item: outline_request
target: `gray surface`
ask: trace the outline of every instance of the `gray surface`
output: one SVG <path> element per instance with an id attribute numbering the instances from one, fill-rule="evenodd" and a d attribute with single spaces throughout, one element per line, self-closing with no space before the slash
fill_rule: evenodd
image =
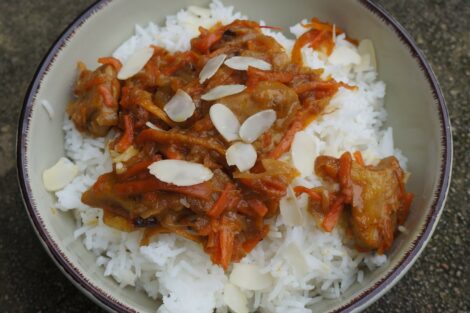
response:
<path id="1" fill-rule="evenodd" d="M 448 104 L 453 126 L 455 156 L 453 179 L 445 211 L 433 237 L 422 255 L 411 270 L 390 292 L 369 308 L 367 312 L 470 312 L 470 265 L 470 206 L 470 105 L 469 101 L 470 65 L 470 2 L 466 0 L 433 0 L 429 1 L 377 0 L 387 9 L 408 29 L 430 61 L 443 88 Z M 61 32 L 93 0 L 34 0 L 0 0 L 0 201 L 1 205 L 0 224 L 0 312 L 102 312 L 99 308 L 79 292 L 58 270 L 42 248 L 30 225 L 23 207 L 16 181 L 14 143 L 18 116 L 26 89 L 39 63 L 49 47 Z"/>

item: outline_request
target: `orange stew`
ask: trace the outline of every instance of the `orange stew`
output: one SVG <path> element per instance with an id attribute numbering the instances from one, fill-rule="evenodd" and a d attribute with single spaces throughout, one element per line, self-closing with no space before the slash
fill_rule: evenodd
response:
<path id="1" fill-rule="evenodd" d="M 120 135 L 108 144 L 112 154 L 120 154 L 120 161 L 116 163 L 112 172 L 102 175 L 82 197 L 83 203 L 104 209 L 106 225 L 125 231 L 145 229 L 141 244 L 148 244 L 153 237 L 163 233 L 174 233 L 201 244 L 213 261 L 227 269 L 230 264 L 239 260 L 255 247 L 267 234 L 269 230 L 266 220 L 279 214 L 279 200 L 286 195 L 286 188 L 299 173 L 290 165 L 277 159 L 290 149 L 294 136 L 323 111 L 329 100 L 340 87 L 350 87 L 332 80 L 325 81 L 320 78 L 322 72 L 301 66 L 300 48 L 307 45 L 330 53 L 334 46 L 331 25 L 312 20 L 311 29 L 297 40 L 291 59 L 280 44 L 261 32 L 261 28 L 256 22 L 237 20 L 227 26 L 217 25 L 211 29 L 200 29 L 200 36 L 191 40 L 191 51 L 172 53 L 155 46 L 153 56 L 139 72 L 126 80 L 118 80 L 117 75 L 122 66 L 115 58 L 100 58 L 101 66 L 92 72 L 81 63 L 75 89 L 76 99 L 69 104 L 67 111 L 78 130 L 95 137 L 104 136 L 114 127 Z M 348 153 L 339 159 L 319 158 L 316 163 L 317 175 L 340 184 L 340 191 L 311 190 L 297 187 L 296 194 L 306 193 L 310 196 L 312 212 L 321 218 L 321 224 L 325 231 L 331 231 L 340 220 L 343 212 L 352 210 L 352 230 L 357 235 L 359 247 L 385 251 L 390 245 L 390 230 L 394 230 L 395 221 L 378 219 L 375 235 L 367 235 L 359 218 L 369 207 L 364 200 L 362 209 L 354 206 L 359 188 L 366 188 L 367 180 L 375 180 L 369 173 L 385 171 L 384 188 L 392 182 L 397 194 L 386 198 L 389 204 L 386 214 L 395 214 L 400 222 L 404 221 L 412 198 L 403 188 L 403 173 L 396 163 L 367 167 L 359 153 L 354 153 L 355 162 Z M 254 114 L 264 110 L 275 110 L 277 119 L 275 123 L 252 143 L 258 156 L 255 166 L 250 170 L 242 172 L 227 164 L 225 154 L 230 144 L 222 137 L 214 126 L 209 115 L 209 109 L 216 101 L 231 109 L 241 123 Z M 149 172 L 148 168 L 154 161 L 176 159 L 202 164 L 213 172 L 211 180 L 191 186 L 178 186 L 161 181 Z M 263 60 L 272 66 L 269 71 L 250 67 L 245 71 L 235 70 L 225 65 L 221 66 L 212 77 L 201 83 L 198 75 L 210 59 L 224 53 L 227 57 L 238 56 L 252 57 Z M 179 89 L 186 92 L 195 104 L 195 112 L 185 122 L 174 122 L 163 108 Z M 205 101 L 200 97 L 215 87 L 232 84 L 247 85 L 243 92 L 213 101 Z M 336 33 L 343 32 L 336 27 Z"/>

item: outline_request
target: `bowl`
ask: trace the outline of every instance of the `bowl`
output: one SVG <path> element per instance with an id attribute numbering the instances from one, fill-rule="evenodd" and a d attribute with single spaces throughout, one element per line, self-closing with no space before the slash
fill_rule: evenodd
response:
<path id="1" fill-rule="evenodd" d="M 370 38 L 375 44 L 379 68 L 379 77 L 387 84 L 386 107 L 389 115 L 387 124 L 394 127 L 396 144 L 409 158 L 409 170 L 413 173 L 407 186 L 416 196 L 405 226 L 409 231 L 397 237 L 389 254 L 389 263 L 370 274 L 362 284 L 354 284 L 340 299 L 324 301 L 313 308 L 314 312 L 335 312 L 358 311 L 365 308 L 389 290 L 409 269 L 418 257 L 433 233 L 443 208 L 450 181 L 452 157 L 452 141 L 448 113 L 440 87 L 428 63 L 410 36 L 397 21 L 381 8 L 369 0 L 330 1 L 326 0 L 297 0 L 293 6 L 289 1 L 255 0 L 227 1 L 223 4 L 234 5 L 237 11 L 248 13 L 251 19 L 266 21 L 268 25 L 290 26 L 304 18 L 315 16 L 342 26 L 352 38 Z M 65 107 L 70 98 L 77 59 L 93 66 L 99 56 L 108 55 L 124 40 L 132 35 L 135 23 L 145 24 L 151 21 L 163 22 L 165 18 L 190 4 L 207 5 L 208 0 L 141 0 L 137 2 L 122 0 L 101 0 L 89 7 L 70 25 L 52 46 L 39 67 L 26 94 L 20 118 L 17 139 L 17 165 L 19 181 L 26 209 L 39 238 L 52 259 L 73 284 L 98 304 L 109 311 L 132 312 L 154 312 L 157 304 L 142 293 L 130 288 L 119 288 L 115 281 L 103 275 L 103 269 L 95 266 L 95 258 L 79 241 L 69 242 L 75 226 L 73 215 L 53 211 L 54 197 L 44 189 L 41 177 L 43 170 L 51 166 L 64 152 L 62 125 Z M 51 120 L 40 104 L 42 99 L 49 99 L 56 116 Z"/>

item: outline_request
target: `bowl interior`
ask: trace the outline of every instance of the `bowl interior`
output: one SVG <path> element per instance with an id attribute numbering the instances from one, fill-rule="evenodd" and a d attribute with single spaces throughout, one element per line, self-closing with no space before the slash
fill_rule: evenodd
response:
<path id="1" fill-rule="evenodd" d="M 95 267 L 95 257 L 78 241 L 70 243 L 75 225 L 73 215 L 53 211 L 55 198 L 44 189 L 41 178 L 43 170 L 51 166 L 64 154 L 62 125 L 65 107 L 71 96 L 71 90 L 75 76 L 76 61 L 82 60 L 90 67 L 95 67 L 97 58 L 111 54 L 120 43 L 132 35 L 135 24 L 146 25 L 149 21 L 164 22 L 165 16 L 170 15 L 191 4 L 208 5 L 208 0 L 177 0 L 169 1 L 145 0 L 135 1 L 113 0 L 96 5 L 87 13 L 85 18 L 75 23 L 75 29 L 66 33 L 67 40 L 58 41 L 59 48 L 52 51 L 34 83 L 20 131 L 23 145 L 19 147 L 21 162 L 25 166 L 24 177 L 26 203 L 30 201 L 32 214 L 36 216 L 39 232 L 52 248 L 56 259 L 62 259 L 60 267 L 65 267 L 69 275 L 71 271 L 82 277 L 75 282 L 88 288 L 94 298 L 100 293 L 116 304 L 115 308 L 129 308 L 144 312 L 154 312 L 157 304 L 132 288 L 121 289 L 112 279 L 104 277 L 102 268 Z M 408 232 L 397 237 L 389 256 L 390 263 L 366 277 L 364 283 L 354 285 L 338 300 L 326 301 L 314 307 L 314 311 L 334 310 L 350 304 L 386 278 L 395 282 L 414 258 L 403 261 L 413 248 L 415 254 L 422 248 L 415 243 L 428 225 L 432 211 L 441 188 L 445 152 L 442 140 L 444 133 L 438 104 L 431 85 L 417 59 L 403 39 L 378 15 L 367 8 L 367 3 L 359 1 L 342 1 L 340 6 L 337 1 L 317 0 L 297 0 L 294 6 L 289 1 L 251 0 L 223 1 L 254 20 L 263 19 L 269 25 L 281 26 L 286 29 L 300 20 L 314 16 L 341 26 L 353 38 L 371 38 L 375 44 L 379 68 L 379 77 L 387 84 L 386 107 L 389 115 L 387 124 L 393 127 L 396 147 L 400 148 L 409 159 L 408 167 L 412 174 L 408 187 L 416 196 L 406 226 Z M 54 108 L 55 117 L 51 120 L 39 102 L 46 98 Z M 388 289 L 383 286 L 381 291 L 364 301 L 355 303 L 352 307 L 362 306 Z M 398 267 L 398 271 L 390 278 L 389 273 Z"/>

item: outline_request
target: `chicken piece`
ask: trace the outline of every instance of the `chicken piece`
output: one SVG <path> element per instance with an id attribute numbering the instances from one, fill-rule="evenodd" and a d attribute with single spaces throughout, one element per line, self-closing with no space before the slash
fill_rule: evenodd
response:
<path id="1" fill-rule="evenodd" d="M 318 157 L 315 162 L 316 173 L 324 179 L 339 183 L 340 187 L 339 194 L 345 205 L 350 205 L 351 209 L 349 221 L 357 246 L 366 250 L 377 250 L 379 254 L 389 249 L 393 243 L 394 235 L 398 222 L 406 214 L 409 206 L 408 195 L 404 190 L 405 175 L 399 164 L 398 160 L 394 157 L 389 157 L 380 161 L 377 166 L 365 166 L 351 160 L 349 154 L 349 166 L 341 166 L 342 159 L 348 160 L 343 155 L 341 159 L 325 156 Z"/>
<path id="2" fill-rule="evenodd" d="M 89 71 L 83 63 L 79 63 L 78 68 L 79 73 L 74 92 L 77 98 L 68 105 L 67 112 L 73 122 L 79 131 L 84 132 L 95 137 L 101 137 L 106 135 L 111 127 L 118 125 L 118 101 L 120 94 L 120 85 L 117 76 L 117 71 L 112 65 L 102 65 L 94 71 Z"/>
<path id="3" fill-rule="evenodd" d="M 88 190 L 83 193 L 81 200 L 84 203 L 92 207 L 99 207 L 111 212 L 114 214 L 131 220 L 139 216 L 145 218 L 155 215 L 168 210 L 176 211 L 180 210 L 183 206 L 180 201 L 183 196 L 168 192 L 161 191 L 162 188 L 167 190 L 164 185 L 151 188 L 140 197 L 135 197 L 131 195 L 119 193 L 122 188 L 123 183 L 118 183 L 118 175 L 110 172 L 99 177 L 98 181 Z"/>

